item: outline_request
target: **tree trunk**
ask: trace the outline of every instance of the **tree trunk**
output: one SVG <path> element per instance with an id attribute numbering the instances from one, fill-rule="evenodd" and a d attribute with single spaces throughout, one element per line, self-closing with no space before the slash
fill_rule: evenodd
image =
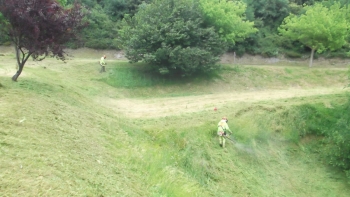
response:
<path id="1" fill-rule="evenodd" d="M 12 78 L 13 81 L 17 81 L 18 78 L 22 72 L 23 69 L 25 64 L 28 59 L 32 54 L 31 52 L 25 53 L 24 53 L 22 49 L 21 49 L 16 45 L 15 47 L 17 63 L 18 65 L 18 69 L 16 73 Z M 23 55 L 20 55 L 20 51 L 21 53 Z"/>
<path id="2" fill-rule="evenodd" d="M 233 57 L 234 55 L 234 64 L 236 64 L 236 54 L 235 51 Z"/>
<path id="3" fill-rule="evenodd" d="M 21 73 L 24 67 L 24 63 L 22 63 L 21 65 L 20 63 L 18 70 L 14 76 L 12 78 L 13 81 L 17 81 L 17 80 Z"/>
<path id="4" fill-rule="evenodd" d="M 313 58 L 315 50 L 316 49 L 312 48 L 310 59 L 309 66 L 311 69 L 313 62 Z"/>
<path id="5" fill-rule="evenodd" d="M 19 55 L 20 57 L 19 52 L 19 51 L 16 44 L 14 44 L 14 46 L 16 54 L 16 61 L 17 59 L 16 69 L 19 69 L 19 64 L 20 66 L 19 59 Z"/>

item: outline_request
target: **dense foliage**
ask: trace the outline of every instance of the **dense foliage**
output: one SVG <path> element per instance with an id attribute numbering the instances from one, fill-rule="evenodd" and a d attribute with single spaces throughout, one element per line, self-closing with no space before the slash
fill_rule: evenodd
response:
<path id="1" fill-rule="evenodd" d="M 236 43 L 237 41 L 241 41 L 249 35 L 257 32 L 257 29 L 253 27 L 254 23 L 246 20 L 245 15 L 246 8 L 246 4 L 240 1 L 231 1 L 209 0 L 200 0 L 200 6 L 202 11 L 204 15 L 204 21 L 207 26 L 213 26 L 224 42 L 232 44 Z"/>
<path id="2" fill-rule="evenodd" d="M 72 48 L 86 47 L 90 48 L 99 49 L 121 49 L 116 40 L 118 36 L 117 30 L 118 32 L 119 27 L 118 23 L 123 19 L 125 14 L 132 16 L 137 12 L 139 5 L 143 2 L 147 3 L 152 0 L 81 0 L 87 9 L 86 12 L 88 13 L 84 19 L 89 25 L 81 32 L 80 37 L 82 42 L 70 42 L 68 46 Z M 67 4 L 72 4 L 75 0 L 67 0 Z"/>

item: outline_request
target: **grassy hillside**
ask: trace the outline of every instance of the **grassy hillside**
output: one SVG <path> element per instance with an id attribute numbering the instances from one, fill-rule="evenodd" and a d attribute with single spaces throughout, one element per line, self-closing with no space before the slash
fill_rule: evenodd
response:
<path id="1" fill-rule="evenodd" d="M 14 54 L 2 51 L 0 66 L 0 196 L 177 196 L 316 196 L 350 196 L 350 190 L 345 176 L 336 169 L 328 166 L 326 161 L 312 148 L 318 137 L 308 136 L 299 141 L 295 135 L 284 127 L 291 121 L 280 115 L 304 103 L 318 103 L 330 108 L 346 101 L 344 86 L 347 82 L 347 68 L 334 66 L 318 68 L 283 66 L 285 65 L 265 66 L 224 65 L 223 70 L 208 76 L 196 76 L 191 79 L 169 80 L 146 73 L 147 67 L 133 65 L 113 59 L 107 59 L 107 73 L 100 74 L 97 60 L 93 58 L 95 54 L 78 54 L 65 63 L 52 59 L 47 59 L 42 62 L 28 62 L 18 82 L 12 82 L 10 78 L 15 72 Z M 219 147 L 215 132 L 217 123 L 222 116 L 227 116 L 236 144 L 228 141 L 225 149 Z"/>

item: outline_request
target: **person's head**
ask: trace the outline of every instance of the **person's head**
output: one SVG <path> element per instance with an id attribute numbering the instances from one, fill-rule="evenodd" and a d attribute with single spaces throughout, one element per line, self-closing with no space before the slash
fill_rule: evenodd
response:
<path id="1" fill-rule="evenodd" d="M 227 117 L 222 117 L 222 121 L 223 119 L 227 124 L 228 120 Z"/>
<path id="2" fill-rule="evenodd" d="M 106 59 L 106 55 L 102 56 L 105 58 L 103 59 Z"/>

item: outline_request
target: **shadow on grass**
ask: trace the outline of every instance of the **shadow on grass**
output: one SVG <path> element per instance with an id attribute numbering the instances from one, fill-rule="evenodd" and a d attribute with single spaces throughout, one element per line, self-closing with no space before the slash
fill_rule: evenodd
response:
<path id="1" fill-rule="evenodd" d="M 43 83 L 33 79 L 23 78 L 19 81 L 18 82 L 14 82 L 8 77 L 0 77 L 0 80 L 3 80 L 4 82 L 5 83 L 0 83 L 0 88 L 6 88 L 8 87 L 21 89 L 26 90 L 33 92 L 40 93 L 38 94 L 45 93 L 51 93 L 56 91 L 61 87 L 59 86 L 55 86 L 51 84 Z"/>
<path id="2" fill-rule="evenodd" d="M 139 63 L 135 64 L 124 63 L 120 63 L 117 67 L 115 67 L 109 71 L 109 75 L 106 77 L 99 80 L 109 85 L 115 87 L 131 88 L 142 87 L 163 86 L 183 85 L 189 83 L 201 84 L 203 82 L 221 78 L 220 75 L 220 70 L 216 70 L 208 73 L 198 73 L 194 75 L 187 77 L 176 76 L 168 75 L 163 75 L 155 72 L 150 66 L 143 64 Z"/>
<path id="3" fill-rule="evenodd" d="M 41 94 L 46 93 L 50 94 L 49 93 L 55 92 L 57 91 L 59 87 L 58 86 L 54 86 L 50 84 L 42 83 L 35 80 L 27 79 L 23 79 L 20 81 L 15 83 L 17 84 L 19 88 L 24 89 L 35 92 Z"/>

